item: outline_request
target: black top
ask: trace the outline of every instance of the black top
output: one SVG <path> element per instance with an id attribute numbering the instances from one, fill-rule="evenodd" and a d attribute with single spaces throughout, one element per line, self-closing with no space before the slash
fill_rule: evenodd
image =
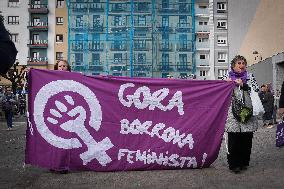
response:
<path id="1" fill-rule="evenodd" d="M 279 103 L 279 108 L 284 108 L 284 83 L 283 81 L 281 89 L 281 93 Z"/>
<path id="2" fill-rule="evenodd" d="M 6 29 L 3 22 L 3 18 L 0 14 L 0 74 L 5 74 L 14 63 L 16 58 L 17 52 L 17 50 L 14 44 L 10 39 L 10 35 L 8 31 Z"/>

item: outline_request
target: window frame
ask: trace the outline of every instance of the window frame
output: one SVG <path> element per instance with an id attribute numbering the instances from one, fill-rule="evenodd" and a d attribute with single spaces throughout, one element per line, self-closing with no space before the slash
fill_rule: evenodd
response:
<path id="1" fill-rule="evenodd" d="M 56 43 L 60 43 L 64 42 L 64 35 L 62 34 L 56 34 Z M 61 38 L 62 38 L 62 39 L 61 40 Z"/>
<path id="2" fill-rule="evenodd" d="M 19 25 L 20 23 L 20 17 L 18 16 L 8 16 L 7 19 L 7 24 L 12 25 Z"/>
<path id="3" fill-rule="evenodd" d="M 65 4 L 64 0 L 57 0 L 56 3 L 56 8 L 64 8 L 64 4 Z"/>
<path id="4" fill-rule="evenodd" d="M 56 25 L 63 25 L 64 23 L 64 18 L 62 17 L 56 17 Z"/>

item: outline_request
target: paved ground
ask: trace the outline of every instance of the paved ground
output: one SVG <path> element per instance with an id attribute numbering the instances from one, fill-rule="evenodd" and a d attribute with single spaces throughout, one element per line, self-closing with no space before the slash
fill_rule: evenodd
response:
<path id="1" fill-rule="evenodd" d="M 25 142 L 25 132 L 26 126 L 24 122 L 15 122 L 15 130 L 11 131 L 6 131 L 6 126 L 4 122 L 0 122 L 0 188 L 70 188 L 129 188 L 145 188 L 149 189 L 153 188 L 157 189 L 174 188 L 227 188 L 233 189 L 236 188 L 251 188 L 255 189 L 268 188 L 284 188 L 284 148 L 279 148 L 275 147 L 275 128 L 269 129 L 261 128 L 254 134 L 253 146 L 251 158 L 251 165 L 247 171 L 237 175 L 229 171 L 227 167 L 225 148 L 223 144 L 219 156 L 215 163 L 210 168 L 191 170 L 174 170 L 150 171 L 106 172 L 108 173 L 96 172 L 74 172 L 64 175 L 51 173 L 47 170 L 31 166 L 27 166 L 23 167 Z"/>

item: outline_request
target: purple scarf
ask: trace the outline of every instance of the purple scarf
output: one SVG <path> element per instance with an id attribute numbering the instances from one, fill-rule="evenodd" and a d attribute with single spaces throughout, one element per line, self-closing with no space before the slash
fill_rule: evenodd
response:
<path id="1" fill-rule="evenodd" d="M 233 81 L 240 78 L 241 79 L 243 83 L 247 83 L 247 71 L 245 71 L 240 73 L 234 72 L 232 69 L 229 73 L 229 79 L 230 77 Z"/>

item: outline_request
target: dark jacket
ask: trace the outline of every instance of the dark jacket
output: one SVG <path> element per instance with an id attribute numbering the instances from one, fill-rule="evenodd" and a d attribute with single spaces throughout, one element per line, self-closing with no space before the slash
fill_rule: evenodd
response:
<path id="1" fill-rule="evenodd" d="M 272 93 L 268 91 L 269 92 L 263 92 L 265 93 L 261 92 L 260 91 L 259 96 L 264 108 L 265 112 L 273 112 L 274 106 L 274 97 Z"/>
<path id="2" fill-rule="evenodd" d="M 279 103 L 279 108 L 284 108 L 284 83 L 283 81 L 281 89 L 281 93 Z"/>
<path id="3" fill-rule="evenodd" d="M 14 44 L 10 39 L 10 35 L 8 31 L 6 29 L 3 22 L 3 18 L 0 14 L 0 74 L 5 74 L 10 68 L 14 63 L 16 58 L 17 52 L 17 50 Z"/>

